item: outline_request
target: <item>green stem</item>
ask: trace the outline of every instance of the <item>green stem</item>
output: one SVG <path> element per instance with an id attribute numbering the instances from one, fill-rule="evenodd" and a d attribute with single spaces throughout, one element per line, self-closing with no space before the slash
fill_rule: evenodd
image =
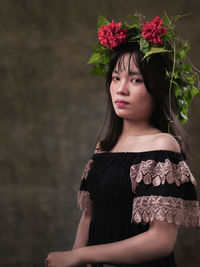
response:
<path id="1" fill-rule="evenodd" d="M 172 112 L 171 97 L 172 86 L 173 78 L 175 70 L 176 58 L 176 48 L 174 40 L 173 42 L 173 64 L 171 77 L 170 81 L 169 92 L 169 100 L 170 116 L 168 126 L 168 133 L 170 133 L 170 125 L 172 121 Z M 166 13 L 167 12 L 164 12 L 166 17 L 167 17 L 172 33 L 174 33 L 173 30 L 172 24 L 169 18 Z"/>
<path id="2" fill-rule="evenodd" d="M 171 97 L 172 83 L 175 70 L 176 58 L 176 49 L 175 42 L 173 42 L 173 52 L 174 50 L 173 57 L 173 65 L 171 77 L 170 81 L 169 92 L 169 100 L 170 116 L 168 126 L 168 133 L 170 133 L 170 124 L 172 121 L 172 108 L 171 101 Z"/>

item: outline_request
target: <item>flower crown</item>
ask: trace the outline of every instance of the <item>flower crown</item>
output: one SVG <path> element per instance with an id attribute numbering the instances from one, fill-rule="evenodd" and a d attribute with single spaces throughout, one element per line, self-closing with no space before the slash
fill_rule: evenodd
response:
<path id="1" fill-rule="evenodd" d="M 107 72 L 110 60 L 115 49 L 120 47 L 121 44 L 128 42 L 138 42 L 140 49 L 144 54 L 143 59 L 149 60 L 154 54 L 162 54 L 166 63 L 167 68 L 166 71 L 166 76 L 170 82 L 169 94 L 170 110 L 171 115 L 171 98 L 170 100 L 172 89 L 174 93 L 177 101 L 178 109 L 178 117 L 182 125 L 188 120 L 188 108 L 194 96 L 200 93 L 198 71 L 191 63 L 187 57 L 187 53 L 190 48 L 188 41 L 184 40 L 179 36 L 176 35 L 174 31 L 176 20 L 186 15 L 178 15 L 169 18 L 165 12 L 163 19 L 157 16 L 150 22 L 144 22 L 144 16 L 137 14 L 129 16 L 131 20 L 130 24 L 112 21 L 111 23 L 104 17 L 100 13 L 98 17 L 98 37 L 99 41 L 98 44 L 92 47 L 93 53 L 87 64 L 94 64 L 93 68 L 91 73 L 101 76 L 105 76 Z M 171 118 L 169 118 L 169 123 L 173 122 Z"/>

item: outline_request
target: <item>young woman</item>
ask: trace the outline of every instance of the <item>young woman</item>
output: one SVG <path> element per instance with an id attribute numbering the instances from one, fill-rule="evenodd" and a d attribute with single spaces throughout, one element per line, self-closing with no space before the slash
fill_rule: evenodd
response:
<path id="1" fill-rule="evenodd" d="M 50 267 L 60 267 L 90 265 L 98 267 L 105 265 L 124 266 L 159 267 L 176 267 L 173 251 L 179 226 L 200 226 L 200 213 L 195 188 L 196 182 L 185 160 L 188 154 L 184 131 L 177 117 L 178 106 L 176 102 L 176 95 L 170 91 L 170 81 L 166 76 L 166 61 L 161 53 L 157 53 L 148 60 L 144 59 L 144 55 L 138 42 L 130 42 L 126 41 L 115 47 L 112 52 L 106 77 L 108 100 L 108 122 L 106 135 L 98 143 L 95 151 L 85 168 L 82 178 L 78 199 L 79 207 L 83 212 L 79 225 L 73 251 L 49 253 L 45 263 Z M 173 119 L 170 125 L 170 134 L 169 131 L 169 118 Z"/>

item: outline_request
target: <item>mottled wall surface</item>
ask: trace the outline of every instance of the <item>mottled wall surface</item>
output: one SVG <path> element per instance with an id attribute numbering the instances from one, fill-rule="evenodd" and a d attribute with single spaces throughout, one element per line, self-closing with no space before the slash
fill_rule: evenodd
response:
<path id="1" fill-rule="evenodd" d="M 177 29 L 186 39 L 190 39 L 192 47 L 190 56 L 194 64 L 199 68 L 200 51 L 199 46 L 200 41 L 199 30 L 200 21 L 198 1 L 128 0 L 75 1 L 65 0 L 0 0 L 0 79 L 1 83 L 0 98 L 0 150 L 0 170 L 1 174 L 0 185 L 0 219 L 0 265 L 4 267 L 21 267 L 44 266 L 43 262 L 48 251 L 71 249 L 74 240 L 80 213 L 76 208 L 76 196 L 83 168 L 91 154 L 102 122 L 104 118 L 105 105 L 104 82 L 102 78 L 90 76 L 89 72 L 91 68 L 85 64 L 91 54 L 91 45 L 97 41 L 96 32 L 97 15 L 99 10 L 110 19 L 125 19 L 127 14 L 141 12 L 150 19 L 157 15 L 162 15 L 165 9 L 169 15 L 192 13 L 189 17 L 184 18 L 177 23 Z M 177 261 L 181 267 L 196 267 L 200 261 L 199 247 L 200 243 L 200 233 L 198 229 L 191 230 L 181 230 L 176 246 L 176 253 Z M 200 108 L 199 104 L 200 98 L 196 97 L 190 110 L 190 121 L 186 127 L 189 134 L 193 160 L 189 163 L 193 172 L 200 184 L 199 172 L 200 150 Z"/>

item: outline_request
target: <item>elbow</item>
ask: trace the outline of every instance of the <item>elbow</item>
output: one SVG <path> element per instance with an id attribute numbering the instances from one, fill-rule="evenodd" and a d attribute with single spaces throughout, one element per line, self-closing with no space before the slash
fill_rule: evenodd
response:
<path id="1" fill-rule="evenodd" d="M 168 257 L 172 252 L 174 247 L 170 246 L 165 245 L 167 246 L 163 247 L 162 251 L 161 255 L 162 253 L 161 257 Z"/>
<path id="2" fill-rule="evenodd" d="M 155 243 L 157 248 L 157 251 L 160 257 L 165 257 L 169 256 L 172 252 L 173 251 L 177 236 L 178 230 L 177 226 L 174 224 L 170 224 L 164 221 L 162 222 L 156 220 L 152 223 L 151 227 L 149 231 L 150 231 L 152 235 L 152 239 Z"/>
<path id="3" fill-rule="evenodd" d="M 152 246 L 152 250 L 154 248 L 156 258 L 159 257 L 159 258 L 163 258 L 168 256 L 172 253 L 174 248 L 175 242 L 176 239 L 169 236 L 164 235 L 163 237 L 161 234 L 158 240 L 158 236 L 152 240 L 155 245 L 155 246 Z"/>
<path id="4" fill-rule="evenodd" d="M 173 251 L 175 243 L 175 240 L 171 240 L 167 239 L 166 240 L 162 240 L 160 243 L 158 249 L 159 247 L 160 257 L 166 257 L 170 255 Z"/>

